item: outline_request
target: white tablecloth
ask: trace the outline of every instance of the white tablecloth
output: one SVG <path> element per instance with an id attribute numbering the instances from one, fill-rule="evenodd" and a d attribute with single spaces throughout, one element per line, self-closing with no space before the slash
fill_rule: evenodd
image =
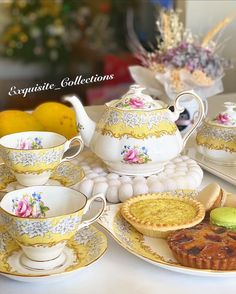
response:
<path id="1" fill-rule="evenodd" d="M 210 292 L 214 294 L 220 294 L 224 293 L 231 294 L 236 294 L 236 278 L 216 278 L 192 276 L 169 271 L 150 264 L 142 260 L 131 254 L 117 244 L 112 238 L 108 236 L 108 249 L 104 256 L 94 264 L 70 276 L 65 279 L 53 283 L 43 284 L 30 284 L 17 282 L 0 276 L 0 294 L 14 294 L 18 293 L 27 294 L 40 294 L 44 293 L 61 294 L 129 294 L 133 293 L 138 294 L 193 294 L 206 293 Z M 236 188 L 230 184 L 204 171 L 204 178 L 202 187 L 213 181 L 217 181 L 222 187 L 229 191 L 236 192 Z M 89 112 L 93 117 L 98 116 L 101 111 L 101 107 L 90 107 Z"/>

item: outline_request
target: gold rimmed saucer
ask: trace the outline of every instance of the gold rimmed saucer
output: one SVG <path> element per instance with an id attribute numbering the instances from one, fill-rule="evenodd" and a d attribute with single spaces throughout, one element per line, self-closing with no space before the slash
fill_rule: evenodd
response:
<path id="1" fill-rule="evenodd" d="M 213 277 L 236 277 L 236 270 L 224 271 L 201 269 L 192 268 L 180 265 L 176 260 L 168 246 L 167 241 L 163 239 L 159 238 L 154 238 L 145 236 L 140 233 L 125 220 L 122 216 L 120 212 L 121 204 L 107 206 L 106 210 L 100 218 L 98 222 L 101 226 L 105 228 L 117 242 L 119 244 L 124 248 L 131 253 L 144 260 L 152 264 L 169 270 L 191 275 Z M 159 193 L 162 194 L 180 196 L 184 193 L 186 195 L 192 196 L 196 195 L 196 191 L 181 191 L 175 191 L 171 192 Z"/>
<path id="2" fill-rule="evenodd" d="M 90 226 L 82 229 L 69 241 L 63 251 L 65 256 L 65 260 L 62 265 L 54 269 L 46 270 L 34 270 L 24 267 L 21 262 L 21 259 L 23 255 L 22 251 L 17 243 L 13 240 L 4 227 L 0 228 L 0 274 L 12 279 L 24 282 L 29 282 L 46 281 L 55 279 L 59 279 L 70 274 L 72 274 L 93 263 L 103 256 L 107 248 L 107 239 L 105 235 L 94 226 Z"/>
<path id="3" fill-rule="evenodd" d="M 72 186 L 80 182 L 84 177 L 84 173 L 83 169 L 79 166 L 72 163 L 68 161 L 64 161 L 66 162 L 61 163 L 54 171 L 49 180 L 47 184 L 51 184 L 49 185 L 55 184 L 55 185 L 59 184 L 63 186 Z M 3 163 L 1 164 L 0 165 L 0 190 L 5 190 L 3 191 L 8 192 L 15 189 L 20 188 L 20 185 L 16 182 L 16 178 L 15 177 L 4 163 Z"/>

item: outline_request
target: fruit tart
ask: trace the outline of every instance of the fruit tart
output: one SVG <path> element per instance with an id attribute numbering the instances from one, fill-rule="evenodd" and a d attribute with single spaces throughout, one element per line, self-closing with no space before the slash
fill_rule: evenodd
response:
<path id="1" fill-rule="evenodd" d="M 130 199 L 123 203 L 121 210 L 122 216 L 134 227 L 140 232 L 146 236 L 155 237 L 166 238 L 171 231 L 191 227 L 199 223 L 203 220 L 205 213 L 205 209 L 201 203 L 189 197 L 184 197 L 170 196 L 165 193 L 155 193 L 153 194 L 146 194 L 137 196 Z"/>
<path id="2" fill-rule="evenodd" d="M 202 222 L 204 223 L 199 224 L 192 228 L 184 229 L 174 232 L 168 236 L 167 242 L 176 260 L 182 265 L 195 268 L 202 269 L 225 270 L 231 270 L 236 269 L 236 232 L 228 230 L 228 229 Z"/>

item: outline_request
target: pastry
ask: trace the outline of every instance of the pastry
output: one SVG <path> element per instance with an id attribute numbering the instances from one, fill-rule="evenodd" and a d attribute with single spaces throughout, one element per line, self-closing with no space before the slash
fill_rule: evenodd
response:
<path id="1" fill-rule="evenodd" d="M 190 228 L 177 231 L 169 235 L 167 242 L 174 256 L 179 263 L 184 266 L 202 269 L 227 270 L 231 270 L 236 269 L 236 233 L 225 228 L 205 223 L 202 223 Z"/>
<path id="2" fill-rule="evenodd" d="M 198 194 L 197 199 L 199 201 L 204 205 L 206 211 L 209 211 L 217 207 L 221 207 L 223 206 L 226 199 L 226 194 L 217 183 L 212 183 L 207 186 Z"/>
<path id="3" fill-rule="evenodd" d="M 222 208 L 217 208 L 211 211 L 210 216 L 210 222 L 215 225 L 220 226 L 222 226 L 232 230 L 236 230 L 236 208 L 230 207 L 220 207 Z"/>
<path id="4" fill-rule="evenodd" d="M 165 193 L 155 193 L 153 194 L 144 194 L 129 199 L 122 205 L 121 212 L 122 216 L 134 227 L 143 234 L 152 237 L 166 238 L 171 231 L 193 226 L 201 222 L 205 214 L 204 206 L 199 202 L 189 197 L 184 197 L 170 196 Z"/>
<path id="5" fill-rule="evenodd" d="M 236 207 L 236 195 L 234 194 L 224 192 L 226 193 L 226 200 L 224 204 L 224 206 L 229 207 Z"/>

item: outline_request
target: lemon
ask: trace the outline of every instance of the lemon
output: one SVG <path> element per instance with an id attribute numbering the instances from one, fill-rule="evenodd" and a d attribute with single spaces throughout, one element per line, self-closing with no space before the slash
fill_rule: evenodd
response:
<path id="1" fill-rule="evenodd" d="M 55 102 L 45 102 L 37 107 L 33 112 L 33 116 L 40 122 L 47 131 L 52 131 L 60 134 L 64 136 L 68 139 L 69 139 L 77 135 L 77 131 L 75 114 L 73 110 L 65 105 L 61 103 Z"/>
<path id="2" fill-rule="evenodd" d="M 0 112 L 0 137 L 13 133 L 27 131 L 40 131 L 44 130 L 44 128 L 40 122 L 33 116 L 30 114 L 23 111 L 15 110 L 8 110 Z"/>

